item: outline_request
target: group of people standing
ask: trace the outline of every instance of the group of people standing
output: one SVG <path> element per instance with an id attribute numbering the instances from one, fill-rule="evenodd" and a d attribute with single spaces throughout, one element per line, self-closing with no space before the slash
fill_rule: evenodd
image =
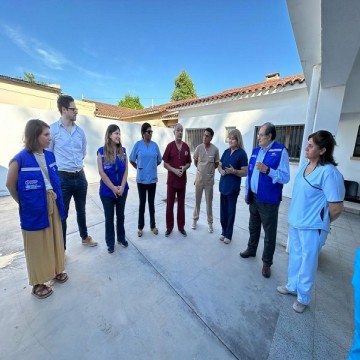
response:
<path id="1" fill-rule="evenodd" d="M 7 185 L 10 193 L 19 206 L 19 211 L 30 284 L 33 295 L 41 299 L 51 295 L 53 290 L 45 283 L 53 279 L 61 283 L 67 281 L 68 276 L 64 271 L 64 251 L 66 247 L 66 224 L 71 198 L 74 198 L 78 226 L 82 244 L 90 247 L 98 245 L 87 232 L 85 206 L 88 185 L 83 168 L 87 142 L 84 132 L 76 123 L 77 111 L 73 97 L 62 95 L 58 99 L 58 108 L 61 115 L 60 119 L 50 126 L 40 120 L 29 120 L 25 129 L 25 148 L 10 161 Z M 205 191 L 207 223 L 209 234 L 214 232 L 212 206 L 215 171 L 219 171 L 221 241 L 227 245 L 232 241 L 237 201 L 240 192 L 241 178 L 246 176 L 245 189 L 245 200 L 249 207 L 249 234 L 248 247 L 239 254 L 244 259 L 256 256 L 262 226 L 265 234 L 262 258 L 262 276 L 270 278 L 276 241 L 279 206 L 282 198 L 282 188 L 290 179 L 289 158 L 286 148 L 276 141 L 276 129 L 272 123 L 264 123 L 257 135 L 259 146 L 254 149 L 248 161 L 240 130 L 234 129 L 228 135 L 229 146 L 220 157 L 218 148 L 211 142 L 215 132 L 210 128 L 206 128 L 203 135 L 203 143 L 197 146 L 194 152 L 194 162 L 197 169 L 195 180 L 195 204 L 191 229 L 196 229 L 199 218 L 202 195 Z M 303 312 L 309 303 L 316 272 L 318 256 L 330 229 L 330 222 L 335 220 L 342 211 L 344 195 L 344 182 L 333 158 L 335 140 L 330 132 L 322 130 L 309 135 L 305 155 L 308 161 L 299 171 L 294 183 L 294 189 L 289 214 L 289 263 L 287 284 L 276 289 L 282 294 L 296 295 L 297 299 L 293 305 L 294 311 Z M 179 123 L 174 126 L 174 141 L 169 142 L 162 156 L 157 144 L 151 140 L 153 132 L 150 124 L 144 123 L 141 128 L 142 139 L 135 144 L 129 156 L 130 163 L 137 171 L 136 179 L 139 199 L 138 224 L 137 236 L 142 237 L 145 225 L 144 215 L 147 198 L 150 218 L 150 230 L 155 236 L 159 233 L 155 218 L 155 199 L 157 179 L 157 167 L 163 162 L 168 171 L 167 184 L 166 226 L 165 236 L 169 238 L 174 228 L 174 204 L 177 197 L 177 226 L 180 233 L 186 238 L 185 214 L 186 172 L 192 162 L 189 146 L 183 140 L 183 127 Z M 105 215 L 105 240 L 109 254 L 115 251 L 115 238 L 122 247 L 128 246 L 125 234 L 124 219 L 125 205 L 128 192 L 128 153 L 122 145 L 120 127 L 111 124 L 106 130 L 104 145 L 97 150 L 98 171 L 101 179 L 99 192 Z"/>

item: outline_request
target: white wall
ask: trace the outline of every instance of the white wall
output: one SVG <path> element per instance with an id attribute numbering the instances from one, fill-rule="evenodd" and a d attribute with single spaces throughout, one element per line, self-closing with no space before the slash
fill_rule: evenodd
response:
<path id="1" fill-rule="evenodd" d="M 353 154 L 354 148 L 355 143 L 360 123 L 360 113 L 350 113 L 346 114 L 343 114 L 340 121 L 336 137 L 337 146 L 336 146 L 334 154 L 335 160 L 339 163 L 338 168 L 343 175 L 345 180 L 351 180 L 360 183 L 360 158 L 355 159 L 351 159 Z M 358 194 L 360 197 L 360 189 Z"/>
<path id="2" fill-rule="evenodd" d="M 0 196 L 9 195 L 5 185 L 9 162 L 11 158 L 23 148 L 23 135 L 26 122 L 30 119 L 38 118 L 50 124 L 59 119 L 59 113 L 54 111 L 42 110 L 31 108 L 20 107 L 12 105 L 0 104 L 0 142 L 2 150 L 0 154 Z M 96 157 L 97 149 L 103 145 L 105 132 L 108 125 L 114 123 L 118 124 L 121 130 L 123 147 L 126 147 L 128 153 L 130 153 L 135 142 L 141 139 L 141 124 L 130 123 L 87 116 L 78 115 L 77 120 L 77 124 L 84 129 L 88 141 L 87 154 L 85 161 L 85 171 L 89 183 L 98 182 L 100 178 L 97 169 Z M 174 139 L 173 133 L 173 129 L 158 127 L 153 127 L 153 139 L 159 146 L 161 153 L 165 150 L 167 143 Z M 129 169 L 129 176 L 136 176 L 135 170 L 130 164 Z M 159 173 L 166 171 L 161 164 L 158 168 Z"/>
<path id="3" fill-rule="evenodd" d="M 211 127 L 215 132 L 213 142 L 219 149 L 221 155 L 228 146 L 224 141 L 225 127 L 230 126 L 234 126 L 242 132 L 246 153 L 250 156 L 253 146 L 254 130 L 255 126 L 259 126 L 266 122 L 271 122 L 277 125 L 295 125 L 304 124 L 306 115 L 308 95 L 305 85 L 300 85 L 293 90 L 280 92 L 275 94 L 255 97 L 228 102 L 180 110 L 179 115 L 179 121 L 186 128 L 198 128 Z M 283 192 L 284 196 L 291 197 L 293 181 L 298 169 L 298 163 L 290 163 L 291 178 L 289 184 L 285 185 Z M 195 172 L 194 166 L 191 167 L 190 172 Z M 220 179 L 218 173 L 216 178 Z M 244 178 L 241 185 L 244 185 Z"/>

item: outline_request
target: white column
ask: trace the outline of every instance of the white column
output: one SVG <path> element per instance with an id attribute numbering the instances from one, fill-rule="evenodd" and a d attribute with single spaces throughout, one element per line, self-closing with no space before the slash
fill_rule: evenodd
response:
<path id="1" fill-rule="evenodd" d="M 313 67 L 311 83 L 309 93 L 309 97 L 307 110 L 305 122 L 304 133 L 301 151 L 299 167 L 301 167 L 303 163 L 306 159 L 304 155 L 304 150 L 307 144 L 307 140 L 308 136 L 313 132 L 315 120 L 316 113 L 318 105 L 318 100 L 320 88 L 321 72 L 321 65 L 319 64 Z"/>

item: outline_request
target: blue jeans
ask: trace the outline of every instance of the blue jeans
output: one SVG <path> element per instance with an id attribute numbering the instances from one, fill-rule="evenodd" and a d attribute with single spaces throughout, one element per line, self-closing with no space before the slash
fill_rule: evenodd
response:
<path id="1" fill-rule="evenodd" d="M 125 217 L 124 213 L 125 209 L 125 205 L 127 197 L 127 193 L 124 193 L 121 197 L 113 198 L 100 196 L 103 205 L 105 217 L 105 238 L 108 250 L 113 250 L 115 243 L 114 215 L 114 207 L 116 210 L 116 229 L 117 241 L 120 243 L 124 243 L 126 239 L 125 238 L 125 232 L 124 223 Z"/>
<path id="2" fill-rule="evenodd" d="M 234 223 L 235 219 L 237 199 L 239 195 L 239 192 L 227 195 L 220 194 L 221 198 L 220 199 L 220 220 L 222 228 L 222 233 L 220 234 L 224 236 L 228 239 L 232 239 Z"/>
<path id="3" fill-rule="evenodd" d="M 62 222 L 64 245 L 65 250 L 66 248 L 66 237 L 67 225 L 66 220 L 67 220 L 70 203 L 72 196 L 74 199 L 77 216 L 77 222 L 80 235 L 81 239 L 85 239 L 88 235 L 86 221 L 86 200 L 88 183 L 85 176 L 84 172 L 79 173 L 77 176 L 66 175 L 61 172 L 59 172 L 60 181 L 65 211 L 65 217 Z"/>
<path id="4" fill-rule="evenodd" d="M 142 230 L 144 227 L 144 217 L 146 201 L 146 193 L 148 193 L 148 201 L 150 220 L 150 228 L 152 229 L 156 227 L 155 216 L 155 208 L 154 203 L 156 188 L 156 183 L 147 184 L 137 183 L 139 198 L 139 206 L 138 225 L 138 229 Z"/>

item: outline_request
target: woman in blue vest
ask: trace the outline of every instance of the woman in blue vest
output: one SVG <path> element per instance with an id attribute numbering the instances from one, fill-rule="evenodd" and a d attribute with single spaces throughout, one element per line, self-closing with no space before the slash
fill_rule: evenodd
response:
<path id="1" fill-rule="evenodd" d="M 158 146 L 155 142 L 151 140 L 153 132 L 150 123 L 144 123 L 141 127 L 142 140 L 139 140 L 135 145 L 130 155 L 130 162 L 135 169 L 137 169 L 137 175 L 136 179 L 137 183 L 139 198 L 138 230 L 137 234 L 140 238 L 143 235 L 145 207 L 146 203 L 146 194 L 148 194 L 148 200 L 150 220 L 150 229 L 156 236 L 158 233 L 158 228 L 156 227 L 155 216 L 155 208 L 154 204 L 156 189 L 156 184 L 158 180 L 157 173 L 157 166 L 162 162 L 162 157 Z"/>
<path id="2" fill-rule="evenodd" d="M 128 243 L 125 237 L 125 232 L 124 223 L 125 217 L 124 213 L 125 209 L 125 205 L 129 187 L 127 182 L 128 172 L 128 164 L 126 150 L 121 143 L 121 135 L 119 127 L 114 124 L 108 126 L 105 136 L 105 142 L 104 146 L 98 149 L 97 156 L 98 170 L 101 178 L 99 194 L 103 205 L 105 217 L 105 238 L 109 254 L 114 252 L 115 239 L 114 220 L 114 208 L 116 212 L 116 231 L 117 241 L 122 247 L 127 247 Z"/>
<path id="3" fill-rule="evenodd" d="M 45 150 L 49 145 L 51 139 L 49 126 L 45 122 L 36 119 L 27 121 L 25 129 L 25 149 L 18 153 L 10 162 L 6 185 L 12 197 L 19 205 L 19 212 L 29 279 L 29 284 L 33 286 L 32 294 L 41 300 L 53 294 L 52 288 L 44 283 L 53 279 L 58 282 L 63 283 L 68 280 L 68 276 L 64 271 L 64 247 L 61 221 L 64 217 L 64 208 L 56 162 L 53 153 Z"/>
<path id="4" fill-rule="evenodd" d="M 220 218 L 222 229 L 220 240 L 226 244 L 230 243 L 232 239 L 233 229 L 235 219 L 237 199 L 240 192 L 241 178 L 247 176 L 248 160 L 243 144 L 242 136 L 238 128 L 230 131 L 228 136 L 229 148 L 224 151 L 219 163 L 218 170 L 221 175 L 219 186 L 220 194 L 221 192 L 220 207 Z"/>
<path id="5" fill-rule="evenodd" d="M 336 143 L 331 133 L 324 130 L 320 130 L 308 136 L 308 143 L 305 149 L 305 155 L 308 160 L 299 170 L 294 182 L 291 202 L 288 215 L 289 229 L 289 251 L 288 280 L 286 286 L 280 286 L 276 289 L 282 294 L 289 294 L 297 297 L 292 308 L 298 313 L 302 313 L 310 302 L 312 289 L 317 269 L 319 253 L 325 242 L 330 229 L 330 223 L 339 217 L 342 211 L 345 192 L 344 181 L 343 177 L 336 167 L 337 165 L 333 157 L 333 153 Z"/>

